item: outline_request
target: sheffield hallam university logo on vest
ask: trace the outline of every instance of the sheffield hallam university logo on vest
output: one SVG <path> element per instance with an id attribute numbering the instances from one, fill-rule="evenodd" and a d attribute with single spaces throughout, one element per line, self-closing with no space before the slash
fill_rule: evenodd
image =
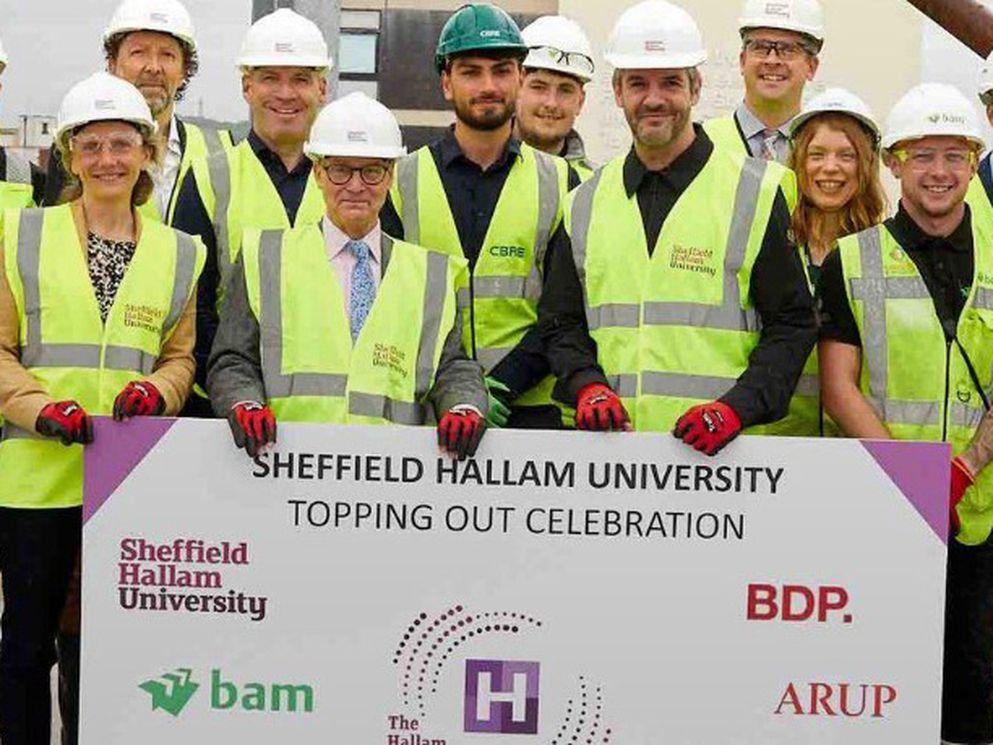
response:
<path id="1" fill-rule="evenodd" d="M 394 345 L 379 343 L 374 343 L 372 365 L 375 367 L 385 367 L 400 375 L 404 379 L 408 377 L 407 355 L 403 350 Z"/>
<path id="2" fill-rule="evenodd" d="M 539 685 L 539 673 L 540 667 L 539 662 L 466 659 L 464 725 L 464 731 L 497 734 L 538 734 Z"/>
<path id="3" fill-rule="evenodd" d="M 143 304 L 129 304 L 124 305 L 124 326 L 130 328 L 139 328 L 154 334 L 158 334 L 161 328 L 163 320 L 167 313 L 166 309 Z"/>
<path id="4" fill-rule="evenodd" d="M 669 261 L 670 268 L 678 270 L 703 274 L 710 277 L 716 276 L 717 268 L 713 266 L 714 250 L 710 248 L 695 247 L 674 243 L 671 250 Z"/>

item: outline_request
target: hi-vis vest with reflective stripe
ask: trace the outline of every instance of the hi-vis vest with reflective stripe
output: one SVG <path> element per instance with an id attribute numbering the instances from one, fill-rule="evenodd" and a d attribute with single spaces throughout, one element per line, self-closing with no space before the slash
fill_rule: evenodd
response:
<path id="1" fill-rule="evenodd" d="M 993 204 L 991 204 L 990 197 L 978 172 L 971 181 L 965 199 L 974 218 L 978 217 L 985 220 L 990 221 L 993 225 Z M 984 160 L 989 159 L 991 155 L 987 154 Z"/>
<path id="2" fill-rule="evenodd" d="M 33 190 L 31 184 L 26 184 L 11 182 L 0 182 L 0 214 L 5 210 L 29 207 L 33 206 Z"/>
<path id="3" fill-rule="evenodd" d="M 153 371 L 164 341 L 171 335 L 192 294 L 206 255 L 199 240 L 156 223 L 144 222 L 138 247 L 121 284 L 105 325 L 102 321 L 69 204 L 49 208 L 7 212 L 4 222 L 5 269 L 20 319 L 20 361 L 55 401 L 74 399 L 91 415 L 111 415 L 114 398 L 129 381 L 145 377 Z M 22 430 L 6 422 L 0 446 L 0 507 L 51 508 L 81 505 L 83 478 L 83 446 L 64 447 L 59 441 Z"/>
<path id="4" fill-rule="evenodd" d="M 948 441 L 955 455 L 966 448 L 985 411 L 959 348 L 953 343 L 949 348 L 930 294 L 915 265 L 886 227 L 877 226 L 839 241 L 847 295 L 859 329 L 862 347 L 861 391 L 894 438 L 902 440 Z M 973 362 L 982 386 L 989 396 L 993 369 L 993 253 L 989 250 L 993 236 L 990 221 L 972 219 L 976 267 L 972 289 L 958 322 L 957 337 Z M 987 468 L 957 507 L 962 527 L 958 540 L 971 546 L 985 541 L 993 526 L 993 469 Z"/>
<path id="5" fill-rule="evenodd" d="M 218 266 L 220 277 L 217 296 L 218 307 L 223 301 L 223 293 L 241 249 L 243 231 L 248 228 L 284 230 L 292 227 L 282 201 L 265 168 L 254 153 L 248 140 L 244 140 L 233 147 L 204 161 L 195 161 L 192 165 L 206 212 L 212 222 L 216 241 Z M 322 195 L 312 174 L 308 180 L 302 201 L 296 215 L 295 225 L 316 224 L 324 214 L 325 207 Z"/>
<path id="6" fill-rule="evenodd" d="M 741 156 L 750 156 L 751 154 L 734 117 L 729 116 L 714 118 L 703 122 L 703 129 L 716 147 Z M 798 187 L 795 174 L 780 164 L 787 172 L 781 184 L 789 211 L 792 213 L 796 207 L 798 200 Z"/>
<path id="7" fill-rule="evenodd" d="M 193 163 L 199 161 L 205 165 L 207 160 L 216 153 L 222 152 L 233 147 L 230 134 L 227 130 L 204 129 L 187 122 L 183 122 L 185 133 L 185 145 L 172 191 L 167 207 L 166 224 L 172 224 L 180 188 L 187 174 L 193 167 Z M 145 220 L 164 221 L 155 201 L 151 198 L 138 208 Z"/>
<path id="8" fill-rule="evenodd" d="M 765 234 L 783 171 L 763 161 L 732 154 L 715 148 L 702 170 L 681 195 L 664 222 L 654 252 L 650 258 L 636 195 L 629 198 L 623 185 L 623 156 L 611 161 L 570 194 L 564 218 L 584 294 L 589 331 L 598 348 L 598 359 L 612 387 L 621 397 L 637 431 L 668 431 L 689 406 L 718 398 L 732 388 L 743 371 L 758 340 L 758 319 L 750 300 L 751 271 Z"/>
<path id="9" fill-rule="evenodd" d="M 459 290 L 464 297 L 468 280 L 466 260 L 383 236 L 382 253 L 386 270 L 365 323 L 353 347 L 348 316 L 339 281 L 328 262 L 324 238 L 317 224 L 284 231 L 247 229 L 244 234 L 243 261 L 250 306 L 259 324 L 263 378 L 268 401 L 278 420 L 307 422 L 422 425 L 433 416 L 425 399 L 433 386 L 444 343 L 457 321 Z"/>
<path id="10" fill-rule="evenodd" d="M 548 241 L 561 220 L 561 206 L 567 192 L 568 166 L 563 159 L 548 155 L 521 143 L 521 157 L 514 162 L 497 203 L 471 277 L 472 312 L 465 314 L 463 337 L 466 348 L 489 372 L 513 349 L 537 322 L 537 306 L 542 286 L 542 269 Z M 399 161 L 391 198 L 404 225 L 405 240 L 459 257 L 464 255 L 458 233 L 441 179 L 429 148 L 424 147 Z M 550 377 L 516 401 L 516 405 L 550 404 L 554 380 Z"/>

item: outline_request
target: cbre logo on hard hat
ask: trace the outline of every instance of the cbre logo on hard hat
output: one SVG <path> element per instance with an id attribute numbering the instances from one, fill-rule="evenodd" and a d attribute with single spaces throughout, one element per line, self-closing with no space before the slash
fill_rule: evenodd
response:
<path id="1" fill-rule="evenodd" d="M 479 34 L 481 38 L 489 38 L 496 37 L 500 36 L 501 32 L 496 29 L 484 29 L 486 30 L 481 30 Z"/>

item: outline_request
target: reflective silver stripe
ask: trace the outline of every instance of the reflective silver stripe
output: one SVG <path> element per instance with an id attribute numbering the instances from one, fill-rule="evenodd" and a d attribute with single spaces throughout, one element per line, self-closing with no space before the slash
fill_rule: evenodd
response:
<path id="1" fill-rule="evenodd" d="M 621 375 L 616 375 L 608 376 L 608 383 L 612 390 L 620 396 L 627 398 L 635 397 L 637 394 L 638 382 L 638 378 L 636 374 L 625 374 Z"/>
<path id="2" fill-rule="evenodd" d="M 726 302 L 721 306 L 684 302 L 645 302 L 644 319 L 645 325 L 678 326 L 692 326 L 735 331 L 756 331 L 758 326 L 755 313 L 741 308 L 737 301 L 732 304 Z M 737 287 L 737 278 L 734 274 L 735 283 Z"/>
<path id="3" fill-rule="evenodd" d="M 72 367 L 96 369 L 100 367 L 101 349 L 99 345 L 83 344 L 44 344 L 37 347 L 37 353 L 32 355 L 32 362 L 28 363 L 26 360 L 28 356 L 26 348 L 22 347 L 21 355 L 22 363 L 25 367 L 44 367 L 57 368 Z"/>
<path id="4" fill-rule="evenodd" d="M 466 310 L 470 307 L 472 297 L 469 289 L 464 287 L 457 290 L 457 302 L 460 310 Z"/>
<path id="5" fill-rule="evenodd" d="M 473 295 L 475 299 L 494 298 L 519 298 L 525 295 L 525 278 L 518 276 L 475 276 L 473 280 Z"/>
<path id="6" fill-rule="evenodd" d="M 351 415 L 381 418 L 398 424 L 413 425 L 423 424 L 426 419 L 426 410 L 424 406 L 419 404 L 399 401 L 380 395 L 350 391 L 349 395 L 348 408 Z"/>
<path id="7" fill-rule="evenodd" d="M 215 199 L 213 224 L 219 274 L 222 287 L 226 285 L 232 268 L 228 230 L 228 216 L 231 200 L 231 173 L 229 160 L 226 152 L 221 151 L 208 158 L 208 170 Z"/>
<path id="8" fill-rule="evenodd" d="M 976 291 L 973 303 L 973 308 L 984 310 L 993 310 L 993 290 L 986 287 L 978 287 Z"/>
<path id="9" fill-rule="evenodd" d="M 404 230 L 404 240 L 415 244 L 419 243 L 420 222 L 419 217 L 418 172 L 419 159 L 423 154 L 415 153 L 400 159 L 397 166 L 397 181 L 402 202 L 400 215 Z M 429 153 L 422 157 L 431 157 Z"/>
<path id="10" fill-rule="evenodd" d="M 40 434 L 20 428 L 6 421 L 0 430 L 0 440 L 23 439 L 45 439 Z"/>
<path id="11" fill-rule="evenodd" d="M 125 371 L 140 371 L 144 376 L 153 372 L 157 360 L 157 356 L 149 354 L 141 349 L 107 345 L 104 356 L 104 368 L 112 370 Z M 99 347 L 96 351 L 99 355 Z"/>
<path id="12" fill-rule="evenodd" d="M 196 247 L 192 238 L 188 235 L 178 231 L 174 231 L 176 238 L 176 261 L 173 292 L 169 311 L 164 323 L 163 332 L 167 334 L 171 331 L 178 321 L 192 293 L 196 263 Z"/>
<path id="13" fill-rule="evenodd" d="M 422 327 L 419 341 L 415 382 L 415 399 L 419 401 L 426 396 L 432 383 L 434 368 L 434 354 L 437 347 L 446 296 L 448 258 L 440 253 L 429 251 L 427 258 L 427 272 L 423 302 Z"/>
<path id="14" fill-rule="evenodd" d="M 282 375 L 283 342 L 282 337 L 281 276 L 281 262 L 282 230 L 267 230 L 261 232 L 259 253 L 260 299 L 260 341 L 262 360 L 263 377 L 267 395 L 270 399 L 294 396 L 344 396 L 347 386 L 347 376 L 340 374 L 301 373 Z"/>
<path id="15" fill-rule="evenodd" d="M 853 296 L 861 299 L 866 296 L 871 297 L 873 293 L 881 289 L 886 300 L 928 300 L 932 298 L 927 290 L 926 286 L 920 278 L 907 276 L 908 277 L 887 277 L 880 279 L 852 278 L 851 283 Z M 874 283 L 873 287 L 866 287 L 867 283 Z"/>
<path id="16" fill-rule="evenodd" d="M 538 179 L 538 216 L 533 251 L 533 264 L 522 289 L 521 296 L 534 303 L 538 302 L 541 296 L 544 264 L 548 245 L 556 217 L 559 211 L 559 186 L 558 171 L 555 160 L 545 153 L 535 150 L 534 153 Z"/>
<path id="17" fill-rule="evenodd" d="M 869 400 L 880 415 L 884 414 L 883 404 L 887 398 L 888 380 L 887 336 L 886 323 L 886 288 L 882 263 L 881 226 L 876 226 L 858 234 L 862 276 L 860 281 L 851 280 L 850 289 L 853 298 L 863 303 L 863 354 L 869 369 Z"/>
<path id="18" fill-rule="evenodd" d="M 887 399 L 882 403 L 882 411 L 878 411 L 884 422 L 896 424 L 917 425 L 930 425 L 937 426 L 941 425 L 942 405 L 938 402 L 906 401 Z"/>
<path id="19" fill-rule="evenodd" d="M 213 128 L 200 128 L 204 138 L 207 156 L 210 157 L 217 153 L 225 151 L 221 140 L 220 131 Z"/>
<path id="20" fill-rule="evenodd" d="M 795 390 L 795 395 L 808 396 L 819 396 L 819 379 L 817 375 L 805 375 L 800 376 L 798 384 Z"/>
<path id="21" fill-rule="evenodd" d="M 40 258 L 44 212 L 40 209 L 27 209 L 21 211 L 19 217 L 17 257 L 18 270 L 22 281 L 26 330 L 26 337 L 23 341 L 21 351 L 21 362 L 26 367 L 36 367 L 42 351 L 40 287 Z"/>
<path id="22" fill-rule="evenodd" d="M 643 395 L 651 395 L 714 400 L 723 395 L 735 385 L 737 379 L 721 377 L 694 375 L 648 371 L 643 373 L 641 379 L 641 389 Z"/>
<path id="23" fill-rule="evenodd" d="M 514 347 L 494 348 L 477 347 L 476 354 L 476 360 L 483 366 L 484 371 L 488 372 L 494 368 Z"/>
<path id="24" fill-rule="evenodd" d="M 587 321 L 589 330 L 593 331 L 602 328 L 638 328 L 640 324 L 640 306 L 636 304 L 606 304 L 587 308 Z"/>
<path id="25" fill-rule="evenodd" d="M 592 177 L 574 190 L 572 207 L 568 229 L 574 261 L 580 283 L 586 296 L 585 265 L 592 215 L 592 206 L 597 189 L 605 169 L 601 168 L 596 171 Z"/>

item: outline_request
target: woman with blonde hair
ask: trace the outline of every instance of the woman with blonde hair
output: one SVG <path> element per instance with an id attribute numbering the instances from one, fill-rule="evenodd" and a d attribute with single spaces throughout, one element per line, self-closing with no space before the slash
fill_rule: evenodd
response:
<path id="1" fill-rule="evenodd" d="M 811 100 L 804 109 L 790 124 L 792 147 L 788 164 L 796 174 L 798 186 L 798 201 L 791 220 L 791 239 L 802 252 L 811 290 L 816 294 L 821 265 L 841 237 L 863 230 L 882 221 L 887 205 L 880 181 L 879 130 L 865 102 L 842 88 L 828 90 Z M 815 350 L 808 360 L 782 429 L 783 434 L 809 436 L 837 434 L 833 423 L 825 417 L 820 403 L 817 359 Z"/>
<path id="2" fill-rule="evenodd" d="M 885 217 L 886 200 L 880 180 L 879 129 L 866 104 L 857 96 L 843 89 L 832 88 L 812 99 L 790 125 L 792 145 L 788 166 L 797 174 L 799 196 L 791 224 L 792 237 L 796 245 L 803 249 L 812 284 L 816 283 L 819 268 L 840 237 L 858 232 L 877 224 Z"/>
<path id="3" fill-rule="evenodd" d="M 101 72 L 76 85 L 64 98 L 59 114 L 55 145 L 71 177 L 70 203 L 42 209 L 9 210 L 3 215 L 0 248 L 0 414 L 4 418 L 0 445 L 0 573 L 3 577 L 3 615 L 0 624 L 0 740 L 6 745 L 47 745 L 50 741 L 50 672 L 56 658 L 55 639 L 80 541 L 84 446 L 93 441 L 92 415 L 112 415 L 117 421 L 140 415 L 176 415 L 188 394 L 194 374 L 195 283 L 204 263 L 204 249 L 198 240 L 155 222 L 143 222 L 137 210 L 154 189 L 149 171 L 162 151 L 154 120 L 142 94 L 128 82 Z M 65 742 L 74 742 L 78 689 L 70 671 L 61 694 Z M 77 674 L 78 640 L 66 649 L 60 639 L 58 661 Z"/>

